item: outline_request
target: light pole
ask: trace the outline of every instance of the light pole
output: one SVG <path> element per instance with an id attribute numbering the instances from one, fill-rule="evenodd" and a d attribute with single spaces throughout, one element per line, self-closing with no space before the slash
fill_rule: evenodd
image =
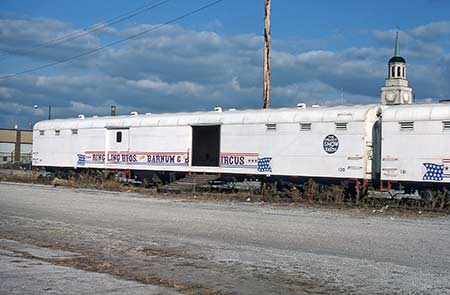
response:
<path id="1" fill-rule="evenodd" d="M 48 108 L 48 120 L 51 120 L 51 105 L 49 105 Z M 38 105 L 34 105 L 34 109 L 38 109 L 40 107 Z"/>

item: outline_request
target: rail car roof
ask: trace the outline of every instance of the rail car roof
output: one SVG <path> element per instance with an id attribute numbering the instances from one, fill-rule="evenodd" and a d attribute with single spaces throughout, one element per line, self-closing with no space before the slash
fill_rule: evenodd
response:
<path id="1" fill-rule="evenodd" d="M 450 104 L 446 103 L 434 103 L 432 104 L 424 104 L 404 105 L 392 106 L 386 107 L 383 111 L 383 121 L 392 121 L 396 122 L 403 121 L 413 121 L 436 120 L 450 120 Z"/>
<path id="2" fill-rule="evenodd" d="M 247 110 L 229 110 L 223 111 L 170 113 L 154 114 L 146 114 L 119 116 L 93 117 L 49 120 L 38 122 L 34 125 L 34 130 L 55 129 L 101 128 L 121 128 L 145 126 L 174 126 L 218 124 L 286 123 L 301 122 L 334 122 L 365 121 L 370 111 L 375 116 L 379 108 L 379 105 L 355 105 L 351 106 L 317 107 L 295 108 L 267 109 Z"/>

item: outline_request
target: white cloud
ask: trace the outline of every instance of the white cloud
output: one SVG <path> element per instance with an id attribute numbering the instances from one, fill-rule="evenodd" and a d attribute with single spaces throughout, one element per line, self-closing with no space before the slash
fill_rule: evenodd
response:
<path id="1" fill-rule="evenodd" d="M 121 46 L 108 49 L 53 69 L 50 75 L 42 73 L 20 76 L 6 80 L 0 80 L 0 102 L 13 104 L 27 110 L 34 104 L 54 106 L 55 117 L 75 116 L 81 113 L 88 115 L 108 114 L 110 105 L 118 105 L 120 112 L 126 113 L 130 111 L 153 112 L 211 109 L 218 104 L 226 108 L 239 108 L 260 107 L 262 99 L 262 87 L 263 37 L 254 35 L 238 35 L 228 36 L 204 29 L 195 30 L 173 25 L 162 28 Z M 297 50 L 289 50 L 293 40 L 275 42 L 272 52 L 272 106 L 293 106 L 299 102 L 327 104 L 341 103 L 342 92 L 346 103 L 361 103 L 378 102 L 380 88 L 384 83 L 387 61 L 392 54 L 395 30 L 373 32 L 376 42 L 373 46 L 344 48 L 339 50 L 320 48 Z M 425 36 L 439 37 L 446 33 L 445 24 L 429 24 L 401 32 L 402 53 L 408 62 L 408 74 L 412 86 L 416 89 L 417 97 L 441 97 L 450 93 L 448 82 L 450 78 L 450 55 L 439 40 L 424 41 Z M 26 35 L 33 34 L 33 42 L 42 42 L 53 36 L 74 31 L 70 24 L 47 20 L 4 20 L 0 29 L 0 48 L 13 48 L 17 43 L 24 44 Z M 152 27 L 156 25 L 138 25 L 125 29 L 99 30 L 95 36 L 85 36 L 71 46 L 61 46 L 44 52 L 28 54 L 30 58 L 54 59 L 73 54 L 74 50 L 78 53 L 101 44 L 102 37 L 116 36 L 122 38 Z M 12 114 L 21 114 L 20 111 L 0 110 L 0 122 L 10 122 Z M 27 29 L 13 40 L 8 30 L 18 29 L 24 26 L 36 27 Z M 315 47 L 330 41 L 313 40 L 309 44 Z M 27 116 L 41 117 L 43 115 L 27 111 Z M 57 52 L 57 56 L 52 55 L 52 50 Z M 0 70 L 9 71 L 8 67 Z"/>
<path id="2" fill-rule="evenodd" d="M 185 96 L 196 96 L 200 94 L 205 91 L 205 88 L 199 84 L 187 81 L 172 83 L 163 82 L 159 79 L 150 80 L 149 78 L 145 80 L 131 81 L 127 81 L 127 84 L 132 87 L 137 87 L 143 89 L 147 89 L 154 90 L 163 94 Z"/>

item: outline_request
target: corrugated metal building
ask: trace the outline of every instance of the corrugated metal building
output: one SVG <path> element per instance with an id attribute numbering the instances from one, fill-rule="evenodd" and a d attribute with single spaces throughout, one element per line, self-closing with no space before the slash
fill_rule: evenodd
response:
<path id="1" fill-rule="evenodd" d="M 20 162 L 27 163 L 31 162 L 32 144 L 32 130 L 4 129 L 0 129 L 0 163 L 15 162 Z"/>

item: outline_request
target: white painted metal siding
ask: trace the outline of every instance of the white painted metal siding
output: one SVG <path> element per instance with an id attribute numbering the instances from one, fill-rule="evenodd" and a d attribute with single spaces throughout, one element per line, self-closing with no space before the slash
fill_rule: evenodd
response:
<path id="1" fill-rule="evenodd" d="M 356 178 L 370 178 L 371 167 L 370 150 L 373 123 L 377 120 L 378 105 L 361 106 L 295 109 L 280 109 L 166 114 L 56 120 L 39 122 L 34 127 L 33 165 L 42 166 L 114 168 L 227 173 Z M 192 126 L 199 125 L 221 125 L 221 167 L 190 167 L 192 137 Z M 115 135 L 110 131 L 118 128 L 126 128 L 129 132 L 129 140 L 126 147 L 111 147 Z M 105 149 L 132 153 L 128 161 L 108 162 L 109 154 L 106 152 L 106 165 L 99 154 L 105 154 Z M 326 153 L 323 146 L 324 140 L 328 135 L 333 135 L 339 142 L 339 147 L 335 153 Z M 300 123 L 311 123 L 311 131 L 301 131 Z M 336 123 L 347 123 L 347 130 L 336 130 Z M 270 165 L 265 169 L 257 163 L 263 159 Z M 267 124 L 275 125 L 275 130 L 267 130 Z M 60 135 L 56 136 L 54 130 L 61 130 Z M 73 135 L 71 129 L 76 129 L 78 134 Z M 40 135 L 39 131 L 44 131 L 45 135 Z"/>
<path id="2" fill-rule="evenodd" d="M 450 121 L 450 105 L 444 104 L 430 104 L 428 105 L 396 106 L 387 108 L 384 112 L 383 117 L 382 138 L 383 136 L 382 157 L 382 167 L 381 176 L 383 180 L 400 181 L 413 181 L 422 182 L 426 181 L 441 182 L 450 182 L 450 178 L 444 175 L 450 173 L 450 167 L 447 162 L 450 162 L 450 132 L 443 129 L 443 121 Z M 426 167 L 426 163 L 433 164 L 433 167 L 442 167 L 443 173 L 439 171 L 431 173 Z M 413 124 L 413 128 L 401 128 L 402 125 L 408 126 L 411 121 Z M 438 180 L 428 179 L 431 174 L 435 175 Z"/>

